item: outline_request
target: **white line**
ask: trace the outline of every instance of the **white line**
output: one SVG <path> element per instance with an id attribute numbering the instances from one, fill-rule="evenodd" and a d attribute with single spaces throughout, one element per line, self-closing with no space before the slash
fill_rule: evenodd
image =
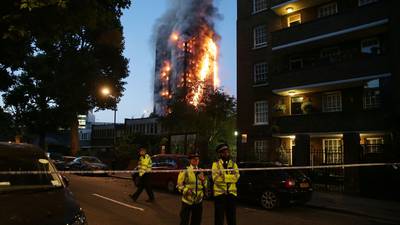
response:
<path id="1" fill-rule="evenodd" d="M 118 201 L 104 196 L 103 196 L 95 193 L 91 195 L 104 199 L 117 204 L 133 209 L 143 211 L 145 210 L 142 208 L 137 207 L 124 203 Z"/>

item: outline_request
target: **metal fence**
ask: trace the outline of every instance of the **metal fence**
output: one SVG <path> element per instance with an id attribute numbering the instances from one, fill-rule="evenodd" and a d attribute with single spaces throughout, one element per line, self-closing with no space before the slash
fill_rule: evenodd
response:
<path id="1" fill-rule="evenodd" d="M 310 172 L 310 177 L 312 178 L 314 189 L 318 191 L 337 192 L 344 192 L 344 168 L 324 168 L 322 169 L 312 169 Z M 344 163 L 343 147 L 335 149 L 311 149 L 310 154 L 310 162 L 311 166 L 330 165 L 340 165 Z"/>

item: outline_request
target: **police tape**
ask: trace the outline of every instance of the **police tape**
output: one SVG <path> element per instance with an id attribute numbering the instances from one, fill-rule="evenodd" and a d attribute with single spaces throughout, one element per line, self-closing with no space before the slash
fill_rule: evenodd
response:
<path id="1" fill-rule="evenodd" d="M 392 166 L 393 169 L 400 171 L 400 163 L 361 163 L 357 164 L 347 164 L 329 165 L 307 166 L 287 166 L 265 167 L 241 168 L 236 169 L 241 172 L 248 171 L 263 171 L 286 170 L 309 170 L 331 168 L 339 168 L 343 169 L 347 168 L 366 167 L 373 167 Z M 21 171 L 23 170 L 15 171 L 0 171 L 0 175 L 16 175 L 37 174 L 35 175 L 44 174 L 130 174 L 139 173 L 139 170 L 135 169 L 136 170 L 75 170 L 53 171 Z M 145 173 L 177 173 L 187 170 L 185 169 L 153 169 Z M 233 169 L 220 169 L 216 170 L 210 169 L 193 169 L 193 171 L 198 172 L 226 171 L 228 172 L 237 170 Z"/>

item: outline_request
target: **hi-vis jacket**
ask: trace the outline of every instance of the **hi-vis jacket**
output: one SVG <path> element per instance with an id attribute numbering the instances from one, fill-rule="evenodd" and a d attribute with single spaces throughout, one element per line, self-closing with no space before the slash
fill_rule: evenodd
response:
<path id="1" fill-rule="evenodd" d="M 187 204 L 191 205 L 201 203 L 204 197 L 204 192 L 206 192 L 207 184 L 207 179 L 205 179 L 202 182 L 199 176 L 202 173 L 193 171 L 194 167 L 191 165 L 189 166 L 188 166 L 186 170 L 180 172 L 178 176 L 177 184 L 177 188 L 182 194 L 182 201 Z"/>
<path id="2" fill-rule="evenodd" d="M 147 154 L 144 155 L 146 156 L 140 156 L 138 164 L 139 176 L 143 176 L 146 172 L 150 172 L 152 168 L 152 162 L 151 157 Z"/>
<path id="3" fill-rule="evenodd" d="M 231 160 L 228 161 L 226 170 L 227 169 L 234 169 L 231 171 L 224 171 L 223 162 L 222 158 L 218 161 L 213 163 L 212 168 L 212 176 L 214 184 L 213 188 L 214 192 L 214 196 L 218 196 L 224 194 L 231 194 L 235 196 L 237 196 L 237 188 L 236 184 L 238 181 L 240 176 L 237 164 L 235 163 Z"/>

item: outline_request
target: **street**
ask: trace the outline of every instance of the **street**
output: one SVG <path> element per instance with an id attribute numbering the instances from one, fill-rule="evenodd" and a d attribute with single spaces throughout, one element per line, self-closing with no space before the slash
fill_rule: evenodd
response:
<path id="1" fill-rule="evenodd" d="M 128 194 L 132 193 L 135 188 L 132 182 L 129 180 L 110 177 L 94 177 L 70 175 L 70 188 L 86 213 L 90 225 L 166 225 L 179 224 L 180 196 L 176 194 L 170 194 L 160 190 L 156 190 L 156 203 L 146 203 L 147 196 L 145 192 L 140 196 L 139 201 L 135 203 L 129 198 Z M 395 224 L 388 221 L 381 221 L 367 217 L 335 212 L 327 210 L 312 208 L 305 206 L 296 206 L 284 208 L 273 211 L 267 211 L 260 208 L 258 206 L 245 203 L 239 203 L 237 210 L 237 216 L 238 224 L 248 225 L 255 224 L 294 225 L 307 225 L 340 224 L 374 225 Z M 213 224 L 213 203 L 210 201 L 205 201 L 203 206 L 204 210 L 203 215 L 203 225 L 209 225 Z"/>

